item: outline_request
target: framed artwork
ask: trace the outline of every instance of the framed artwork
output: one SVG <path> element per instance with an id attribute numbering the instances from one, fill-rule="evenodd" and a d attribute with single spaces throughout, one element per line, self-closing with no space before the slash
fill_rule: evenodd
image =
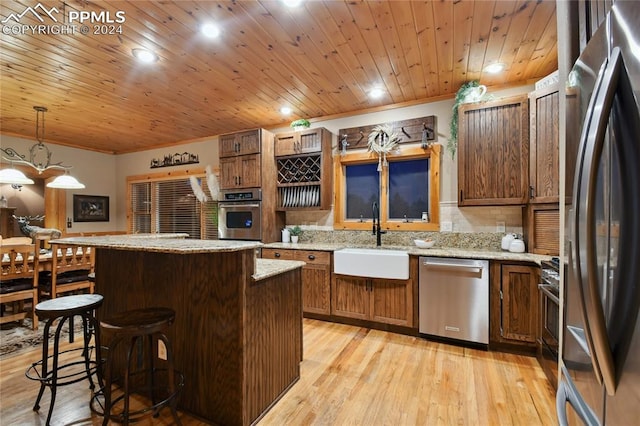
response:
<path id="1" fill-rule="evenodd" d="M 92 222 L 109 221 L 109 197 L 107 196 L 79 195 L 74 193 L 73 198 L 73 213 L 75 222 Z"/>

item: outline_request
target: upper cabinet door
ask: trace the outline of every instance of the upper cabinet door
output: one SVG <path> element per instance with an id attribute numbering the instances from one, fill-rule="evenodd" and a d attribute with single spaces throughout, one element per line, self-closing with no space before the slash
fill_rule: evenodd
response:
<path id="1" fill-rule="evenodd" d="M 260 153 L 261 146 L 260 129 L 223 135 L 219 136 L 219 145 L 220 143 L 219 156 L 220 158 L 249 154 L 253 154 Z"/>
<path id="2" fill-rule="evenodd" d="M 527 203 L 529 180 L 529 111 L 527 94 L 488 102 L 461 105 L 459 109 L 458 139 L 458 206 L 507 205 L 523 205 Z"/>
<path id="3" fill-rule="evenodd" d="M 554 203 L 559 202 L 559 126 L 558 122 L 559 112 L 559 99 L 558 84 L 533 92 L 529 95 L 531 112 L 530 117 L 530 186 L 529 203 Z"/>
<path id="4" fill-rule="evenodd" d="M 219 138 L 219 157 L 223 158 L 224 157 L 229 157 L 238 155 L 237 153 L 238 149 L 238 145 L 235 134 L 231 134 L 227 135 L 221 135 Z"/>
<path id="5" fill-rule="evenodd" d="M 322 128 L 318 128 L 314 129 L 307 129 L 302 131 L 285 133 L 276 135 L 276 146 L 275 150 L 276 156 L 283 156 L 319 152 L 322 150 L 323 133 L 327 131 Z"/>

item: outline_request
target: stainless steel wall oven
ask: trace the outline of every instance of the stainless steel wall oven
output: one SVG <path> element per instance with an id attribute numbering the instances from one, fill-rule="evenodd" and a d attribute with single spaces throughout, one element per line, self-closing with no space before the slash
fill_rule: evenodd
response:
<path id="1" fill-rule="evenodd" d="M 249 240 L 256 241 L 261 241 L 261 189 L 256 188 L 242 190 L 226 191 L 222 191 L 222 198 L 219 202 L 218 211 L 218 227 L 219 239 Z"/>

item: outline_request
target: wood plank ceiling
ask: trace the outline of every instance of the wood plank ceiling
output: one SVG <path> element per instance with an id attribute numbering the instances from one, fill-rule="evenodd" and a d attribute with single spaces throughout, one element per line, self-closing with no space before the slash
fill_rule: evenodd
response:
<path id="1" fill-rule="evenodd" d="M 551 73 L 557 68 L 555 1 L 504 0 L 492 1 L 306 1 L 296 8 L 289 8 L 279 1 L 97 1 L 73 0 L 40 2 L 46 9 L 58 8 L 57 22 L 41 13 L 42 23 L 30 12 L 17 19 L 9 17 L 36 6 L 37 0 L 2 0 L 0 8 L 1 36 L 1 104 L 0 133 L 33 139 L 35 135 L 35 105 L 47 106 L 45 141 L 105 152 L 122 153 L 148 149 L 249 128 L 278 126 L 297 118 L 335 117 L 359 111 L 452 97 L 463 82 L 475 79 L 490 87 L 530 83 Z M 113 20 L 123 11 L 122 34 L 34 34 L 19 25 L 70 26 L 69 15 L 71 11 L 107 12 Z M 130 52 L 140 46 L 158 53 L 160 60 L 153 65 L 139 65 Z M 215 40 L 205 39 L 198 28 L 207 21 L 217 22 L 223 33 Z M 482 70 L 486 65 L 496 62 L 506 63 L 506 72 L 493 77 Z M 375 85 L 384 89 L 384 96 L 374 101 L 366 94 Z M 284 118 L 278 109 L 286 105 L 293 109 L 292 115 Z"/>

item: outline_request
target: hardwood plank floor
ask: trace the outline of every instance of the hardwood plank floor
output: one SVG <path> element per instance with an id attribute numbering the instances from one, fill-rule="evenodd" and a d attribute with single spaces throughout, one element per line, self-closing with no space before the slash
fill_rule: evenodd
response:
<path id="1" fill-rule="evenodd" d="M 532 357 L 458 347 L 407 336 L 350 326 L 304 319 L 304 360 L 301 365 L 301 378 L 277 404 L 259 421 L 258 425 L 447 425 L 551 425 L 557 423 L 555 416 L 554 393 L 536 359 Z M 44 424 L 50 398 L 49 391 L 45 392 L 40 412 L 33 412 L 32 408 L 39 386 L 23 376 L 27 366 L 40 358 L 38 349 L 14 355 L 9 355 L 0 360 L 0 424 Z M 91 394 L 86 381 L 59 389 L 51 424 L 93 425 L 101 423 L 102 418 L 91 413 L 87 405 Z M 168 425 L 173 421 L 168 410 L 163 410 L 159 419 L 148 418 L 136 424 L 149 425 Z M 187 426 L 207 424 L 182 412 L 181 421 Z"/>

